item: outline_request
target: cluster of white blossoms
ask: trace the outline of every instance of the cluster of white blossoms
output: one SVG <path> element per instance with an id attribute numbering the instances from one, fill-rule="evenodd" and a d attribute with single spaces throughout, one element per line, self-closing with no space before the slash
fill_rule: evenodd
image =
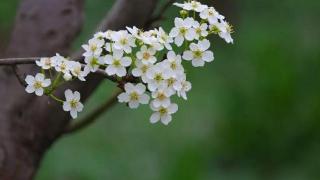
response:
<path id="1" fill-rule="evenodd" d="M 134 27 L 125 29 L 127 30 L 99 32 L 83 46 L 84 52 L 84 64 L 70 60 L 59 55 L 49 58 L 43 58 L 35 63 L 42 68 L 42 72 L 38 74 L 34 77 L 29 75 L 26 79 L 28 85 L 26 90 L 29 94 L 34 92 L 39 96 L 45 94 L 62 103 L 64 111 L 70 111 L 71 117 L 76 118 L 78 112 L 82 111 L 83 107 L 80 101 L 80 96 L 79 92 L 73 92 L 69 89 L 65 91 L 65 100 L 61 100 L 52 94 L 63 82 L 70 81 L 76 79 L 84 82 L 87 75 L 94 72 L 104 70 L 107 75 L 116 79 L 119 86 L 124 91 L 118 97 L 119 102 L 127 103 L 130 108 L 137 108 L 142 104 L 149 104 L 150 108 L 153 112 L 150 118 L 151 123 L 161 122 L 166 125 L 172 121 L 172 114 L 176 113 L 179 106 L 172 101 L 174 94 L 187 100 L 187 92 L 191 90 L 191 84 L 187 79 L 186 73 L 183 65 L 183 61 L 191 61 L 192 66 L 197 67 L 201 67 L 214 60 L 214 55 L 210 48 L 210 41 L 206 38 L 210 35 L 215 34 L 221 37 L 228 43 L 233 43 L 233 39 L 231 38 L 232 28 L 225 20 L 224 16 L 220 15 L 213 7 L 209 7 L 196 1 L 191 1 L 183 3 L 173 3 L 184 10 L 180 10 L 180 17 L 176 17 L 174 21 L 174 27 L 167 33 L 162 27 L 146 31 Z M 58 72 L 53 76 L 51 70 Z"/>

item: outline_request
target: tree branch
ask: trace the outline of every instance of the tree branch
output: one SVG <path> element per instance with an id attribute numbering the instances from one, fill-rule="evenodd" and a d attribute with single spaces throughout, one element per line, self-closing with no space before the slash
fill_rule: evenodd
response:
<path id="1" fill-rule="evenodd" d="M 153 23 L 161 20 L 164 18 L 164 14 L 167 9 L 175 2 L 177 1 L 175 0 L 167 0 L 167 2 L 162 6 L 157 14 L 153 16 L 151 16 L 149 20 L 145 23 L 144 28 L 146 29 L 151 27 Z"/>
<path id="2" fill-rule="evenodd" d="M 88 115 L 82 119 L 73 123 L 68 125 L 63 133 L 68 134 L 76 132 L 93 123 L 97 120 L 99 116 L 103 114 L 106 110 L 108 110 L 116 104 L 117 100 L 117 96 L 122 92 L 121 90 L 117 90 L 106 102 L 100 105 Z"/>
<path id="3" fill-rule="evenodd" d="M 29 57 L 27 58 L 12 58 L 0 59 L 0 66 L 3 65 L 13 65 L 15 69 L 17 67 L 14 65 L 24 64 L 36 64 L 34 63 L 42 57 Z M 104 70 L 100 69 L 99 68 L 96 72 L 96 73 L 101 75 L 110 80 L 113 82 L 119 82 L 115 76 L 109 76 Z M 15 72 L 17 75 L 19 82 L 24 86 L 25 86 L 24 77 L 20 74 L 18 74 L 18 71 L 15 71 Z M 81 64 L 83 68 L 86 65 L 82 64 Z"/>

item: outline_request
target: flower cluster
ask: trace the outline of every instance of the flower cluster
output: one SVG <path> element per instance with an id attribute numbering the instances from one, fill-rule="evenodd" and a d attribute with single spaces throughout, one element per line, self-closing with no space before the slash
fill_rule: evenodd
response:
<path id="1" fill-rule="evenodd" d="M 174 26 L 171 30 L 167 32 L 161 27 L 147 31 L 144 31 L 135 27 L 125 29 L 127 30 L 99 32 L 83 46 L 84 52 L 84 64 L 70 60 L 59 55 L 49 58 L 43 58 L 35 63 L 42 68 L 42 72 L 33 77 L 29 75 L 26 79 L 28 85 L 26 90 L 29 94 L 34 92 L 39 96 L 45 94 L 62 103 L 64 111 L 69 111 L 73 118 L 77 118 L 77 112 L 82 111 L 83 106 L 80 102 L 80 96 L 79 92 L 73 92 L 69 89 L 65 91 L 66 101 L 60 99 L 51 94 L 64 82 L 76 79 L 81 81 L 85 81 L 86 76 L 99 70 L 104 70 L 107 75 L 116 79 L 123 91 L 118 97 L 119 102 L 127 103 L 130 108 L 137 108 L 142 104 L 149 104 L 150 108 L 153 112 L 150 118 L 151 123 L 161 122 L 166 125 L 172 121 L 172 114 L 176 113 L 179 106 L 172 101 L 172 97 L 175 95 L 187 100 L 187 92 L 191 90 L 191 83 L 187 80 L 187 76 L 183 64 L 184 61 L 191 61 L 192 66 L 197 67 L 201 67 L 214 60 L 214 55 L 210 48 L 210 41 L 207 39 L 209 35 L 215 34 L 221 37 L 228 43 L 233 43 L 233 39 L 231 38 L 232 28 L 225 20 L 224 16 L 220 15 L 213 7 L 209 7 L 196 1 L 182 3 L 173 3 L 184 10 L 180 10 L 180 17 L 176 17 L 174 21 Z M 52 75 L 51 70 L 56 70 L 55 76 Z M 50 78 L 46 79 L 49 73 Z"/>

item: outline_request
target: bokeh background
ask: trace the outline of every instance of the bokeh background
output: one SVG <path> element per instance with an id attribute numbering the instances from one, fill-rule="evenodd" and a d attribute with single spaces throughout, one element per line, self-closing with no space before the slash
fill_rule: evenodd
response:
<path id="1" fill-rule="evenodd" d="M 189 95 L 188 101 L 177 100 L 180 109 L 170 125 L 166 127 L 160 124 L 152 125 L 147 121 L 151 112 L 146 106 L 137 110 L 131 110 L 121 103 L 99 118 L 95 124 L 76 134 L 62 138 L 48 151 L 35 180 L 101 180 L 105 179 L 156 180 L 210 180 L 214 179 L 231 180 L 271 179 L 280 180 L 320 180 L 320 38 L 320 30 L 319 17 L 320 1 L 312 0 L 299 1 L 291 0 L 240 0 L 230 1 L 216 0 L 217 9 L 235 26 L 235 45 L 228 45 L 218 38 L 211 39 L 216 60 L 202 68 L 187 67 L 189 79 L 193 82 L 193 88 Z M 86 16 L 84 29 L 74 45 L 75 49 L 90 37 L 96 26 L 114 1 L 98 0 L 87 0 L 85 6 Z M 13 23 L 16 10 L 19 0 L 0 0 L 0 49 L 4 48 Z M 113 91 L 115 84 L 105 81 L 87 103 L 85 114 L 103 102 Z M 172 18 L 177 15 L 177 8 L 171 7 L 166 14 L 167 19 L 162 23 L 167 30 L 172 24 Z"/>

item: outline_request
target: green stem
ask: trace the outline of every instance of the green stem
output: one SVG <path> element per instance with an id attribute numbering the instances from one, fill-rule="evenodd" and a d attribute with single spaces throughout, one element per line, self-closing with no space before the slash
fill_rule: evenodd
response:
<path id="1" fill-rule="evenodd" d="M 57 101 L 58 102 L 63 103 L 65 102 L 52 94 L 48 95 L 53 99 Z"/>

